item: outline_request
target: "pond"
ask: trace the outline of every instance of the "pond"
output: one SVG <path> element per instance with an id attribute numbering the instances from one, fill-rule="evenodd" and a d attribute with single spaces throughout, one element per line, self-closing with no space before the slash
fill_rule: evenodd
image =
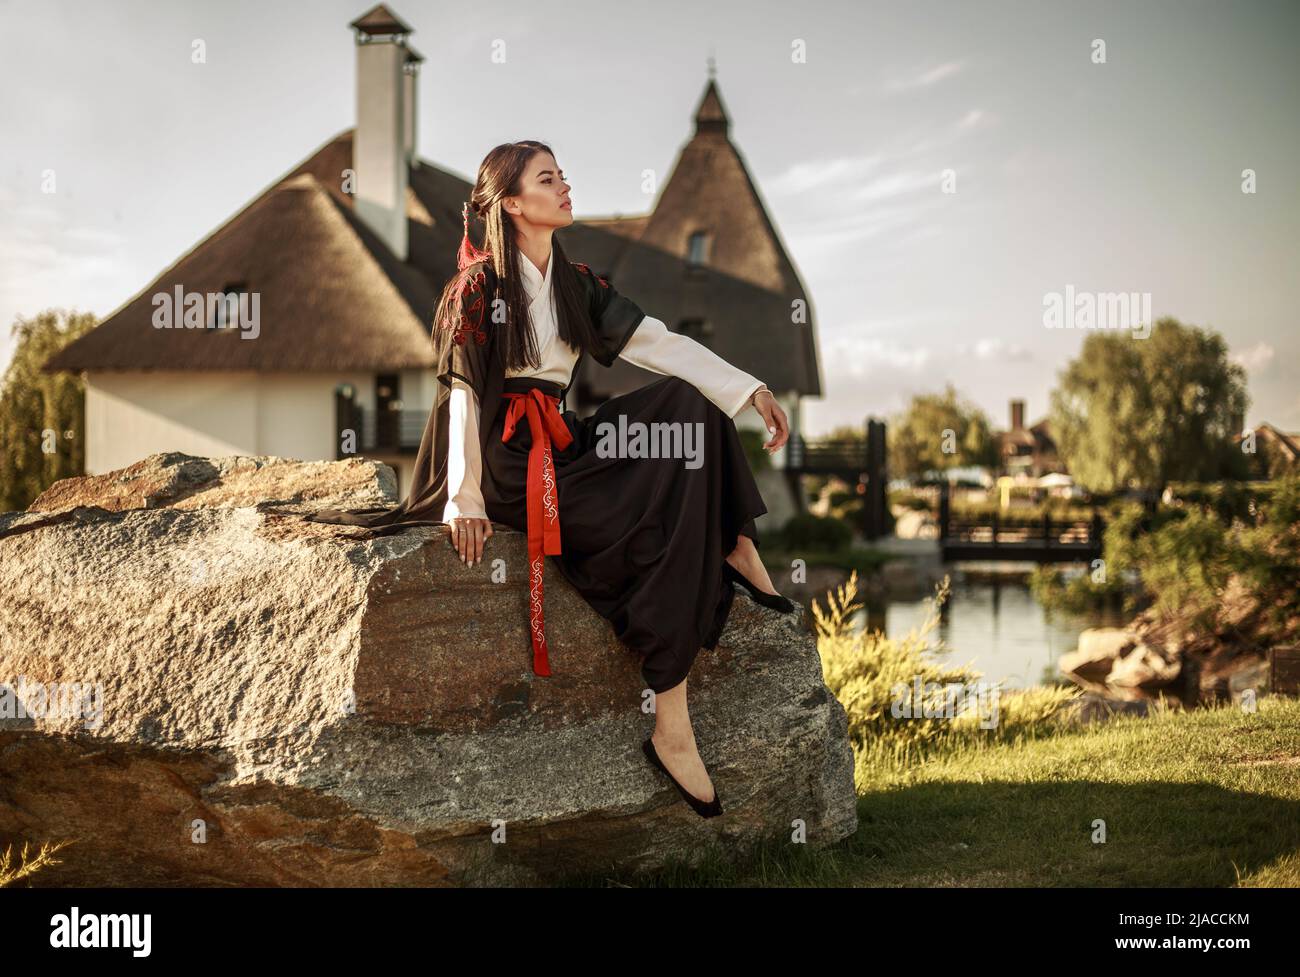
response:
<path id="1" fill-rule="evenodd" d="M 1117 610 L 1078 616 L 1045 608 L 1033 597 L 1026 579 L 1034 564 L 968 562 L 949 563 L 945 568 L 952 576 L 951 593 L 941 612 L 940 622 L 929 638 L 931 645 L 941 640 L 951 653 L 933 657 L 947 665 L 971 665 L 987 681 L 1001 681 L 1004 688 L 1024 688 L 1063 678 L 1056 666 L 1061 656 L 1076 649 L 1079 633 L 1089 627 L 1125 625 L 1130 617 Z M 931 611 L 932 599 L 864 599 L 865 608 L 855 616 L 855 624 L 882 631 L 891 638 L 904 637 L 913 628 L 919 629 Z"/>

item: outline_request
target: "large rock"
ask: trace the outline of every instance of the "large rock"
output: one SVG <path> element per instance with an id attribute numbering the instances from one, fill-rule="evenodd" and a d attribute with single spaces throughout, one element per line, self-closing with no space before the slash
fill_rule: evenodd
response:
<path id="1" fill-rule="evenodd" d="M 109 475 L 59 482 L 26 512 L 0 515 L 0 684 L 0 714 L 18 698 L 38 716 L 0 721 L 0 842 L 76 840 L 32 881 L 38 885 L 392 885 L 546 883 L 573 872 L 655 868 L 672 858 L 694 860 L 713 842 L 738 855 L 760 838 L 789 835 L 797 818 L 814 846 L 834 842 L 857 830 L 852 758 L 844 710 L 824 685 L 814 637 L 802 624 L 757 605 L 741 590 L 717 649 L 701 652 L 690 679 L 690 704 L 697 740 L 725 808 L 723 817 L 701 820 L 642 756 L 639 744 L 654 726 L 636 659 L 558 571 L 547 572 L 546 604 L 553 677 L 534 677 L 527 632 L 526 537 L 499 525 L 479 566 L 461 564 L 438 525 L 365 542 L 352 528 L 305 522 L 283 512 L 393 503 L 389 469 L 360 461 L 309 464 L 275 458 L 207 459 L 169 453 Z M 75 682 L 95 691 L 82 700 Z"/>
<path id="2" fill-rule="evenodd" d="M 1131 688 L 1154 689 L 1170 685 L 1180 674 L 1180 662 L 1177 655 L 1170 655 L 1158 648 L 1144 643 L 1135 646 L 1127 652 L 1115 663 L 1106 679 L 1109 684 Z"/>
<path id="3" fill-rule="evenodd" d="M 1140 642 L 1140 638 L 1127 628 L 1086 628 L 1079 636 L 1076 650 L 1062 655 L 1057 665 L 1064 674 L 1073 676 L 1086 682 L 1101 682 L 1109 675 L 1117 662 Z"/>

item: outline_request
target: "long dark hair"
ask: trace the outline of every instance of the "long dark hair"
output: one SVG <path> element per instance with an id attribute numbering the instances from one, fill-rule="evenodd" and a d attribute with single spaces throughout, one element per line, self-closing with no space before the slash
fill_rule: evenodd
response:
<path id="1" fill-rule="evenodd" d="M 459 256 L 461 270 L 445 285 L 435 312 L 433 336 L 436 347 L 456 334 L 458 299 L 471 286 L 468 265 L 479 260 L 489 260 L 499 282 L 496 296 L 486 293 L 482 328 L 503 330 L 498 340 L 504 366 L 506 370 L 540 366 L 540 355 L 530 317 L 527 297 L 519 270 L 519 256 L 513 223 L 502 207 L 502 198 L 521 194 L 522 178 L 530 159 L 542 152 L 553 154 L 549 146 L 533 139 L 495 146 L 482 161 L 469 202 L 472 213 L 485 225 L 483 249 L 476 248 L 468 237 L 468 225 Z M 552 233 L 551 273 L 560 337 L 574 349 L 589 351 L 598 348 L 598 334 L 586 304 L 584 288 L 578 272 L 567 258 L 557 233 Z M 491 300 L 498 296 L 504 299 L 507 323 L 493 323 Z"/>

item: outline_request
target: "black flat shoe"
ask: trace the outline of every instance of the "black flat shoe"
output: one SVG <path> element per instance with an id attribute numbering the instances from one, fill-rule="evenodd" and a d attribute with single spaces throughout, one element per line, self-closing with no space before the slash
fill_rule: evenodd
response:
<path id="1" fill-rule="evenodd" d="M 667 776 L 682 796 L 701 817 L 708 818 L 723 814 L 721 805 L 715 789 L 715 798 L 710 802 L 706 803 L 691 795 L 668 771 L 659 758 L 650 737 L 643 742 L 643 750 L 649 762 Z"/>
<path id="2" fill-rule="evenodd" d="M 787 597 L 767 593 L 759 589 L 729 563 L 724 561 L 724 574 L 727 579 L 744 587 L 758 603 L 766 607 L 785 613 L 794 612 L 795 606 Z"/>

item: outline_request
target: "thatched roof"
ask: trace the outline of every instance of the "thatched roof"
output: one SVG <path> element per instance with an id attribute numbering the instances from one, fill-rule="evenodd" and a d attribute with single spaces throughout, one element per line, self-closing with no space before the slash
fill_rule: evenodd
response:
<path id="1" fill-rule="evenodd" d="M 455 252 L 463 229 L 458 208 L 470 189 L 466 181 L 426 163 L 411 169 L 408 198 L 409 260 L 403 263 L 355 216 L 351 196 L 342 190 L 342 172 L 352 166 L 352 130 L 333 139 L 199 243 L 99 325 L 48 361 L 45 370 L 395 370 L 435 366 L 428 335 L 440 287 L 455 273 Z M 217 292 L 237 284 L 260 295 L 260 335 L 248 341 L 230 329 L 158 329 L 153 326 L 155 294 L 171 294 L 178 283 L 188 292 Z"/>
<path id="2" fill-rule="evenodd" d="M 695 134 L 682 150 L 649 215 L 585 219 L 564 233 L 569 254 L 578 254 L 650 314 L 674 328 L 685 319 L 705 319 L 713 325 L 712 348 L 718 355 L 764 381 L 775 392 L 791 390 L 820 397 L 822 388 L 814 319 L 807 294 L 739 152 L 729 138 L 729 120 L 714 81 L 710 80 L 695 114 Z M 706 268 L 693 268 L 686 259 L 690 234 L 702 229 L 713 234 Z M 807 323 L 792 323 L 791 306 L 797 298 L 806 302 Z"/>
<path id="3" fill-rule="evenodd" d="M 355 216 L 352 196 L 342 191 L 343 172 L 352 168 L 352 129 L 333 138 L 190 250 L 95 328 L 48 361 L 45 370 L 399 370 L 433 366 L 429 326 L 441 286 L 456 273 L 455 256 L 463 230 L 461 207 L 472 189 L 468 181 L 422 160 L 408 170 L 408 259 L 402 262 Z M 822 394 L 813 324 L 791 324 L 791 301 L 808 298 L 726 129 L 729 124 L 712 80 L 696 113 L 696 134 L 684 148 L 650 215 L 582 220 L 560 233 L 569 258 L 587 263 L 650 314 L 676 329 L 685 318 L 703 318 L 713 325 L 712 350 L 765 382 L 772 390 Z M 260 336 L 247 341 L 230 329 L 155 329 L 154 296 L 172 293 L 178 283 L 188 292 L 218 292 L 236 284 L 260 296 Z M 689 235 L 699 227 L 714 233 L 708 267 L 692 268 L 685 260 Z M 638 369 L 620 361 L 612 370 L 595 370 L 605 386 L 635 375 Z"/>

